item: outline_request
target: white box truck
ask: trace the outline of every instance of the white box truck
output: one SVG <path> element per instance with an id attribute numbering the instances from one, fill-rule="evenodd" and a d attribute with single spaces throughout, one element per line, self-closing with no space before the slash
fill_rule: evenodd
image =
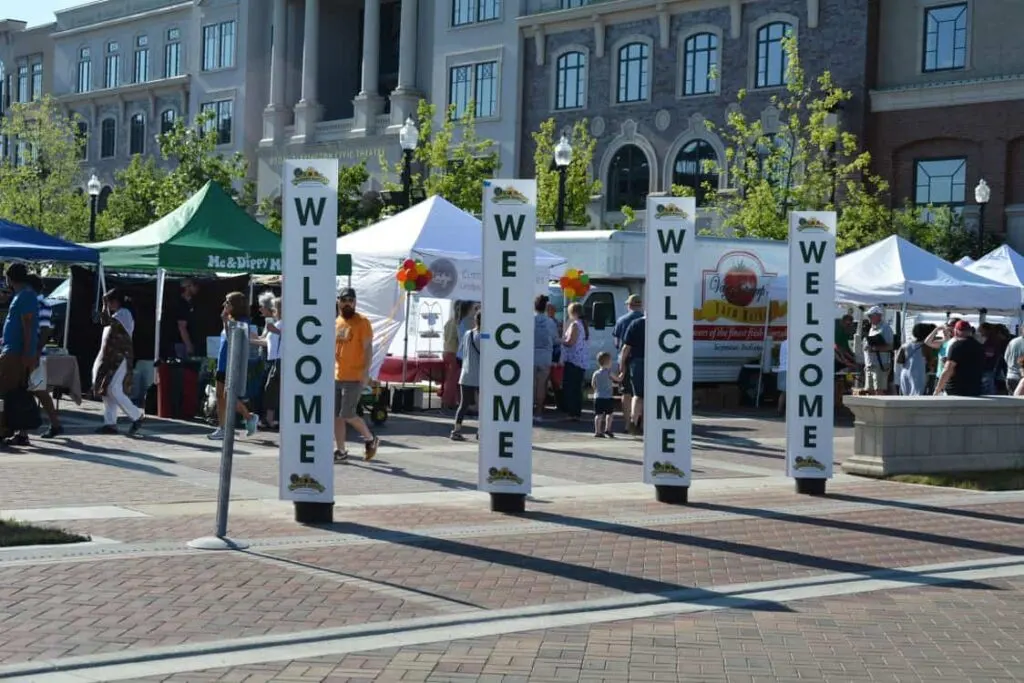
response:
<path id="1" fill-rule="evenodd" d="M 770 301 L 769 284 L 772 278 L 786 273 L 788 268 L 788 244 L 782 241 L 697 237 L 699 271 L 695 276 L 694 299 L 695 383 L 737 383 L 746 364 L 759 364 L 762 355 L 766 315 L 770 316 L 768 330 L 778 341 L 786 332 L 786 301 Z M 590 332 L 589 346 L 594 355 L 603 350 L 615 353 L 612 332 L 615 322 L 625 311 L 628 294 L 643 294 L 646 271 L 646 233 L 635 231 L 565 231 L 537 233 L 537 246 L 568 259 L 567 267 L 581 269 L 589 274 L 592 288 L 582 301 Z M 552 301 L 561 312 L 565 304 L 556 281 L 550 288 Z"/>

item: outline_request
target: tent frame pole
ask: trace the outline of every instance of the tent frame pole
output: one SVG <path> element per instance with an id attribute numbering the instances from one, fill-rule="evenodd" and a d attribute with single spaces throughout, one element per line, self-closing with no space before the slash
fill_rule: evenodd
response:
<path id="1" fill-rule="evenodd" d="M 74 288 L 74 273 L 73 268 L 69 267 L 69 285 L 68 294 L 65 311 L 65 315 L 63 335 L 63 349 L 67 352 L 69 345 L 69 335 L 71 314 Z"/>
<path id="2" fill-rule="evenodd" d="M 766 303 L 765 316 L 765 321 L 763 331 L 762 348 L 762 352 L 759 366 L 758 379 L 755 398 L 755 408 L 760 408 L 763 385 L 763 380 L 765 368 L 766 356 L 770 365 L 771 355 L 769 339 L 769 332 L 771 317 L 771 308 L 772 300 L 770 294 Z"/>
<path id="3" fill-rule="evenodd" d="M 411 292 L 405 292 L 405 310 L 404 333 L 403 355 L 402 372 L 402 378 L 401 387 L 405 389 L 407 376 L 407 370 L 409 335 L 409 314 L 411 299 Z"/>
<path id="4" fill-rule="evenodd" d="M 154 364 L 159 360 L 160 346 L 160 332 L 162 325 L 163 301 L 167 272 L 165 268 L 157 268 L 157 274 L 156 291 L 155 320 L 156 331 L 154 345 Z"/>

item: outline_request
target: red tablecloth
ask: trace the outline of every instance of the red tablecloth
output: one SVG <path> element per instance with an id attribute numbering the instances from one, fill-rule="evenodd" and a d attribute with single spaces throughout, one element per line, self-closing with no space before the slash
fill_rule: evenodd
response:
<path id="1" fill-rule="evenodd" d="M 444 369 L 444 361 L 440 358 L 408 358 L 406 366 L 405 382 L 410 383 L 421 381 L 430 381 L 438 385 L 443 381 Z M 403 361 L 401 357 L 390 356 L 384 359 L 377 381 L 392 383 L 401 383 Z"/>

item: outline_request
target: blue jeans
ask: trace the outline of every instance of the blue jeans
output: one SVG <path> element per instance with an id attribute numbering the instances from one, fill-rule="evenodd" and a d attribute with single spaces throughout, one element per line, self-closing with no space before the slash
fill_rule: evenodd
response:
<path id="1" fill-rule="evenodd" d="M 982 395 L 992 395 L 996 393 L 995 388 L 995 377 L 994 372 L 986 372 L 982 374 L 981 384 L 982 382 Z"/>

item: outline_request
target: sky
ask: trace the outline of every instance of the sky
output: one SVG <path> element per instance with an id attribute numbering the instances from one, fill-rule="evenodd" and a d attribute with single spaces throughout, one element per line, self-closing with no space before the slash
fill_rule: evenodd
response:
<path id="1" fill-rule="evenodd" d="M 17 0 L 0 0 L 0 18 L 8 18 L 26 21 L 30 27 L 55 21 L 53 12 L 71 7 L 86 4 L 90 0 L 33 0 L 29 1 Z"/>

